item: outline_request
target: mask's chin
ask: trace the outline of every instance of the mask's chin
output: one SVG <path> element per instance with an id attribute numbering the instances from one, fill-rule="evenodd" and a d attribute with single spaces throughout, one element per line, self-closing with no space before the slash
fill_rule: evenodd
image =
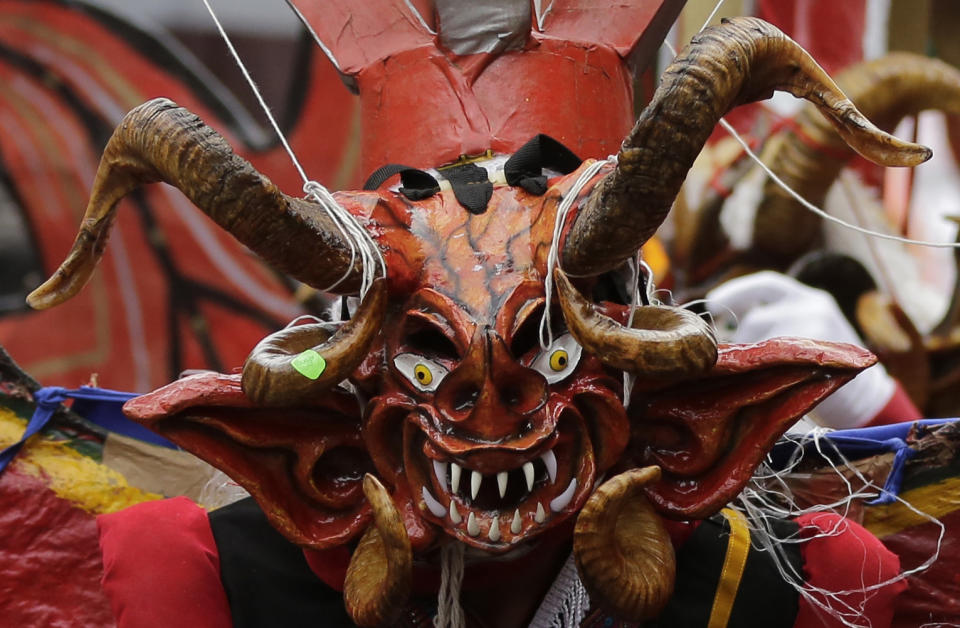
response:
<path id="1" fill-rule="evenodd" d="M 583 420 L 577 411 L 564 411 L 557 424 L 556 436 L 541 450 L 511 454 L 507 446 L 492 452 L 495 465 L 484 459 L 482 451 L 461 459 L 448 454 L 431 444 L 418 425 L 409 421 L 404 428 L 403 441 L 405 473 L 416 508 L 424 520 L 440 528 L 448 535 L 483 553 L 470 552 L 476 560 L 483 556 L 509 554 L 510 559 L 530 549 L 530 541 L 565 521 L 582 508 L 593 486 L 596 471 L 591 442 Z M 481 465 L 485 472 L 474 470 Z"/>

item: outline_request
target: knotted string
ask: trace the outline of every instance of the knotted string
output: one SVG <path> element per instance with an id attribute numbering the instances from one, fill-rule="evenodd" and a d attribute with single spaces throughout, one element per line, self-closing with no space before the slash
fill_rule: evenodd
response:
<path id="1" fill-rule="evenodd" d="M 556 212 L 553 236 L 546 263 L 545 292 L 545 306 L 539 329 L 540 343 L 541 348 L 545 351 L 549 349 L 554 340 L 551 325 L 551 304 L 553 289 L 553 268 L 561 268 L 559 258 L 559 243 L 564 226 L 575 201 L 579 198 L 583 189 L 604 166 L 617 163 L 617 155 L 611 155 L 605 160 L 595 161 L 584 169 L 564 196 Z"/>
<path id="2" fill-rule="evenodd" d="M 329 191 L 321 184 L 309 178 L 279 126 L 256 84 L 242 60 L 208 0 L 202 0 L 218 31 L 252 91 L 302 180 L 304 193 L 317 202 L 338 228 L 351 250 L 351 259 L 346 271 L 336 282 L 321 290 L 325 292 L 333 290 L 352 274 L 358 251 L 361 259 L 362 271 L 360 294 L 362 300 L 376 276 L 378 264 L 381 276 L 386 276 L 386 265 L 379 248 L 367 232 L 359 223 L 356 218 L 340 205 Z"/>

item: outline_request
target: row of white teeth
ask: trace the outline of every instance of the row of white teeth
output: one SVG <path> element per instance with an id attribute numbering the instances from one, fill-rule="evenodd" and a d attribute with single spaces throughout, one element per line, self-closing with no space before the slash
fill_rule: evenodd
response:
<path id="1" fill-rule="evenodd" d="M 422 487 L 422 496 L 427 507 L 436 517 L 443 518 L 448 515 L 451 522 L 456 525 L 461 523 L 463 519 L 457 509 L 455 501 L 451 498 L 448 510 L 430 493 L 426 487 Z M 552 512 L 558 512 L 564 509 L 571 501 L 577 486 L 577 481 L 575 477 L 561 495 L 551 500 L 549 505 Z M 499 512 L 494 512 L 487 533 L 489 540 L 495 542 L 500 540 L 501 536 L 499 520 Z M 477 515 L 471 511 L 467 516 L 466 531 L 472 537 L 478 537 L 481 531 Z M 518 507 L 514 513 L 510 526 L 510 530 L 514 535 L 519 534 L 522 528 L 522 518 Z M 534 516 L 534 521 L 539 524 L 546 522 L 546 513 L 542 503 L 538 502 Z"/>
<path id="2" fill-rule="evenodd" d="M 424 503 L 433 515 L 441 519 L 448 516 L 451 522 L 456 525 L 462 523 L 463 519 L 457 508 L 455 501 L 451 497 L 448 510 L 423 486 L 422 493 Z M 549 503 L 550 510 L 555 513 L 567 507 L 572 499 L 577 487 L 577 481 L 574 477 L 564 491 Z M 490 519 L 487 536 L 490 541 L 496 542 L 501 539 L 499 512 L 494 512 Z M 552 450 L 541 456 L 552 484 L 556 479 L 556 459 Z M 466 521 L 466 531 L 472 537 L 478 537 L 481 532 L 480 523 L 476 514 L 470 511 Z M 518 507 L 511 518 L 510 530 L 514 535 L 519 534 L 522 528 L 522 518 Z M 455 463 L 449 463 L 451 467 L 451 478 L 452 492 L 456 492 L 459 486 L 459 480 L 462 469 Z M 483 476 L 479 472 L 471 471 L 471 495 L 474 499 L 479 491 Z M 446 463 L 434 462 L 434 470 L 441 485 L 446 489 Z M 523 467 L 528 492 L 532 491 L 534 475 L 532 462 L 526 462 Z M 506 494 L 508 472 L 497 473 L 498 486 L 501 498 Z M 546 512 L 542 504 L 538 501 L 533 520 L 540 525 L 546 521 Z"/>
<path id="3" fill-rule="evenodd" d="M 462 472 L 461 466 L 454 462 L 449 463 L 433 460 L 433 468 L 438 481 L 442 488 L 452 493 L 458 493 Z M 557 464 L 555 454 L 551 450 L 539 456 L 546 469 L 551 483 L 556 482 Z M 470 491 L 471 499 L 475 499 L 480 490 L 484 475 L 475 470 L 470 472 Z M 535 475 L 533 462 L 526 462 L 522 467 L 528 493 L 533 490 Z M 508 487 L 509 472 L 504 471 L 497 473 L 496 477 L 500 498 L 504 497 Z M 446 482 L 448 464 L 450 471 L 450 485 L 449 490 Z"/>

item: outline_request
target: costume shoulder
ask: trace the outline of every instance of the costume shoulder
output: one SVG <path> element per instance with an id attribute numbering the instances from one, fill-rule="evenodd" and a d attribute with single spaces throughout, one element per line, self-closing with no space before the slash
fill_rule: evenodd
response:
<path id="1" fill-rule="evenodd" d="M 206 512 L 187 498 L 178 498 L 142 503 L 115 513 L 99 516 L 97 521 L 104 569 L 101 585 L 109 599 L 119 628 L 140 628 L 148 626 L 203 626 L 211 628 L 228 628 L 232 625 L 229 606 L 220 578 L 220 562 L 217 548 Z"/>
<path id="2" fill-rule="evenodd" d="M 182 625 L 218 628 L 254 628 L 280 625 L 292 628 L 317 625 L 318 618 L 322 618 L 325 626 L 352 626 L 343 605 L 342 595 L 321 581 L 311 569 L 301 549 L 287 540 L 269 524 L 260 507 L 249 498 L 208 513 L 185 497 L 141 504 L 97 519 L 104 567 L 103 585 L 120 628 Z"/>

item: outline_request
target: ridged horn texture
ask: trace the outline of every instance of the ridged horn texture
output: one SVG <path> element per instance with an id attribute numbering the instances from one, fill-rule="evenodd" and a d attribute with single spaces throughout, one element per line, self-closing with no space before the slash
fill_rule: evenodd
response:
<path id="1" fill-rule="evenodd" d="M 346 608 L 354 623 L 362 627 L 391 626 L 403 609 L 409 596 L 412 577 L 412 554 L 411 545 L 401 518 L 388 492 L 374 476 L 366 474 L 363 481 L 363 490 L 373 512 L 373 523 L 361 539 L 353 553 L 347 570 L 344 588 L 344 596 Z"/>
<path id="2" fill-rule="evenodd" d="M 838 75 L 837 82 L 859 109 L 881 129 L 892 131 L 904 117 L 930 108 L 956 114 L 960 112 L 960 70 L 942 61 L 900 51 L 878 59 L 853 66 Z M 828 190 L 854 154 L 834 127 L 812 107 L 806 107 L 795 117 L 795 127 L 784 132 L 782 141 L 764 159 L 774 173 L 799 194 L 817 206 L 823 206 Z M 754 247 L 777 260 L 787 263 L 814 246 L 820 232 L 821 218 L 806 210 L 773 181 L 769 179 L 764 187 L 763 199 L 758 207 L 754 228 Z"/>
<path id="3" fill-rule="evenodd" d="M 574 554 L 581 580 L 595 602 L 627 621 L 640 621 L 654 617 L 660 612 L 673 593 L 676 569 L 673 547 L 662 520 L 642 492 L 644 486 L 659 479 L 660 468 L 653 466 L 627 471 L 608 480 L 595 491 L 579 514 L 574 531 Z"/>
<path id="4" fill-rule="evenodd" d="M 734 18 L 700 32 L 665 71 L 657 91 L 621 147 L 618 166 L 597 185 L 580 210 L 562 247 L 562 267 L 573 275 L 595 275 L 614 268 L 634 254 L 664 220 L 690 168 L 719 119 L 735 106 L 767 98 L 778 89 L 813 102 L 836 126 L 844 140 L 869 159 L 885 165 L 914 166 L 931 157 L 928 148 L 896 139 L 876 128 L 846 98 L 830 78 L 803 49 L 775 27 L 756 18 Z"/>
<path id="5" fill-rule="evenodd" d="M 350 269 L 352 274 L 337 288 L 343 292 L 355 291 L 362 274 L 357 261 L 351 270 L 351 253 L 338 228 L 315 203 L 285 195 L 246 161 L 235 154 L 224 139 L 195 115 L 166 99 L 155 99 L 139 106 L 127 114 L 115 130 L 104 150 L 81 226 L 70 253 L 53 276 L 29 295 L 27 301 L 35 309 L 45 309 L 63 302 L 78 293 L 89 279 L 105 249 L 118 202 L 143 184 L 163 181 L 177 187 L 199 208 L 240 241 L 277 269 L 311 286 L 322 289 L 336 282 Z"/>
<path id="6" fill-rule="evenodd" d="M 558 297 L 568 329 L 579 344 L 609 366 L 647 377 L 676 377 L 704 372 L 716 363 L 718 353 L 716 337 L 710 325 L 694 313 L 680 308 L 665 306 L 639 306 L 635 312 L 632 327 L 627 327 L 596 311 L 595 307 L 584 298 L 560 269 L 555 269 L 554 274 Z"/>
<path id="7" fill-rule="evenodd" d="M 244 364 L 241 382 L 244 393 L 259 406 L 292 406 L 312 398 L 347 378 L 366 356 L 372 342 L 380 332 L 383 322 L 387 299 L 386 279 L 379 278 L 374 281 L 352 318 L 332 334 L 324 324 L 308 324 L 286 328 L 269 335 L 256 345 Z M 315 352 L 323 361 L 323 367 L 316 377 L 305 375 L 303 370 L 296 369 L 294 363 L 303 352 L 309 350 Z"/>

